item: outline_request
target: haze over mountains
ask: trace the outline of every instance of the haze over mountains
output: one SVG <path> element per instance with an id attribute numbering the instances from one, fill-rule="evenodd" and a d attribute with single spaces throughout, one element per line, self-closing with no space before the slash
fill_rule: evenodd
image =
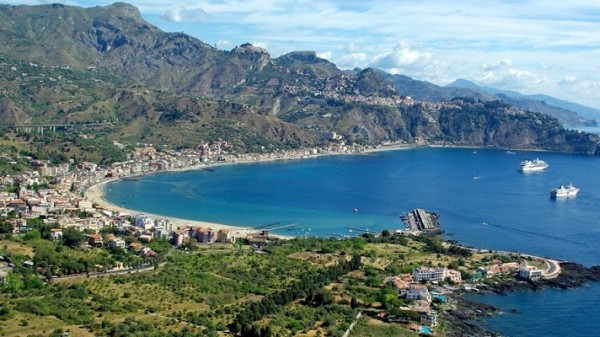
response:
<path id="1" fill-rule="evenodd" d="M 221 51 L 183 33 L 166 33 L 145 21 L 135 7 L 121 2 L 105 7 L 83 8 L 59 5 L 23 6 L 0 6 L 0 105 L 0 117 L 5 125 L 35 123 L 79 123 L 93 121 L 111 121 L 110 137 L 122 141 L 143 141 L 186 147 L 202 140 L 221 138 L 231 141 L 240 150 L 305 146 L 327 143 L 331 130 L 339 133 L 348 141 L 373 144 L 385 141 L 401 141 L 414 144 L 448 144 L 555 150 L 568 152 L 599 153 L 599 137 L 565 130 L 553 116 L 566 125 L 592 124 L 589 118 L 597 111 L 580 109 L 582 117 L 566 109 L 576 109 L 573 105 L 551 106 L 560 103 L 545 97 L 545 104 L 535 98 L 491 92 L 485 88 L 465 88 L 462 80 L 455 86 L 443 87 L 371 69 L 348 73 L 339 69 L 332 63 L 306 51 L 296 52 L 273 58 L 263 49 L 245 43 L 229 51 Z"/>
<path id="2" fill-rule="evenodd" d="M 463 79 L 458 79 L 443 87 L 424 81 L 419 81 L 403 75 L 393 75 L 382 72 L 383 76 L 395 85 L 399 92 L 417 99 L 432 101 L 444 101 L 456 97 L 467 97 L 485 101 L 498 100 L 524 110 L 546 114 L 556 118 L 564 125 L 571 126 L 593 126 L 597 125 L 595 120 L 600 119 L 600 110 L 545 95 L 524 95 L 514 91 L 503 90 L 486 86 L 480 86 L 470 81 Z"/>

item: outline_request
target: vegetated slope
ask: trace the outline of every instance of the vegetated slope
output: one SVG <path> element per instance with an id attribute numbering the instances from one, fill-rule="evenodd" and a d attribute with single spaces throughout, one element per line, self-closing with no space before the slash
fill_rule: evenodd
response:
<path id="1" fill-rule="evenodd" d="M 133 143 L 141 141 L 172 146 L 194 146 L 199 142 L 223 138 L 233 143 L 240 152 L 265 146 L 273 148 L 277 145 L 291 147 L 307 146 L 315 143 L 315 137 L 294 125 L 282 121 L 271 116 L 256 114 L 255 108 L 246 104 L 188 95 L 179 95 L 163 91 L 152 90 L 142 86 L 121 86 L 122 80 L 103 72 L 101 68 L 78 70 L 62 67 L 52 67 L 18 61 L 5 56 L 0 58 L 0 108 L 1 126 L 21 125 L 86 124 L 92 122 L 109 122 L 108 130 L 104 130 L 112 139 Z"/>
<path id="2" fill-rule="evenodd" d="M 547 96 L 543 95 L 547 100 L 540 99 L 539 96 L 533 95 L 528 96 L 514 92 L 504 91 L 487 87 L 481 87 L 472 82 L 462 79 L 458 79 L 452 83 L 444 87 L 436 85 L 426 81 L 419 81 L 403 75 L 393 75 L 380 71 L 383 76 L 395 85 L 396 89 L 400 94 L 421 100 L 441 102 L 450 100 L 456 97 L 465 97 L 472 98 L 484 101 L 493 101 L 498 100 L 524 110 L 548 115 L 558 119 L 560 123 L 564 125 L 577 126 L 582 125 L 591 126 L 596 125 L 594 118 L 600 117 L 600 110 L 597 115 L 590 114 L 589 109 L 594 110 L 594 109 L 574 104 L 561 104 L 563 101 Z"/>
<path id="3" fill-rule="evenodd" d="M 458 79 L 444 88 L 452 88 L 453 90 L 462 89 L 487 93 L 504 102 L 527 111 L 542 113 L 549 115 L 556 118 L 564 125 L 578 126 L 580 125 L 593 126 L 597 125 L 596 120 L 600 118 L 600 111 L 595 109 L 578 104 L 562 100 L 546 95 L 525 95 L 515 91 L 503 90 L 487 86 L 480 86 L 470 81 L 462 79 Z"/>
<path id="4" fill-rule="evenodd" d="M 347 74 L 328 61 L 318 58 L 314 52 L 293 52 L 273 59 L 262 49 L 246 43 L 229 51 L 221 51 L 183 33 L 166 33 L 144 21 L 135 7 L 120 2 L 106 7 L 83 8 L 59 5 L 25 6 L 0 6 L 0 52 L 5 53 L 0 69 L 6 77 L 1 79 L 4 89 L 0 94 L 0 113 L 13 123 L 46 122 L 82 123 L 93 121 L 110 121 L 114 126 L 109 135 L 119 141 L 140 141 L 177 146 L 189 145 L 202 139 L 221 138 L 237 144 L 239 150 L 306 146 L 324 142 L 319 131 L 336 131 L 350 141 L 372 143 L 390 140 L 421 144 L 439 143 L 469 145 L 498 146 L 591 153 L 596 153 L 599 141 L 593 136 L 578 136 L 564 130 L 553 120 L 508 107 L 499 110 L 480 102 L 490 100 L 489 94 L 477 91 L 477 100 L 456 100 L 442 103 L 439 89 L 422 82 L 420 91 L 431 101 L 406 99 L 409 94 L 373 69 Z M 453 91 L 442 98 L 447 100 L 461 91 Z"/>

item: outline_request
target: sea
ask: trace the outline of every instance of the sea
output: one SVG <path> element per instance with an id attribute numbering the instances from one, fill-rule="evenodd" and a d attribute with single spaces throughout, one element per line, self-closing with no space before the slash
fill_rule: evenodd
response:
<path id="1" fill-rule="evenodd" d="M 553 153 L 459 148 L 410 148 L 401 150 L 376 152 L 357 155 L 329 156 L 310 159 L 219 166 L 209 169 L 172 173 L 161 173 L 113 182 L 105 186 L 106 198 L 114 204 L 155 214 L 241 226 L 280 226 L 279 233 L 288 235 L 332 237 L 354 236 L 370 231 L 404 229 L 400 216 L 415 207 L 439 213 L 444 237 L 472 247 L 519 252 L 575 262 L 588 266 L 600 265 L 600 158 L 591 156 Z M 600 283 L 592 283 L 584 287 L 570 290 L 519 291 L 504 296 L 494 295 L 476 296 L 477 300 L 498 306 L 502 311 L 500 315 L 482 320 L 478 323 L 505 336 L 600 336 Z M 543 172 L 522 173 L 516 170 L 520 161 L 535 158 L 544 159 L 550 166 Z M 577 196 L 558 200 L 550 198 L 550 190 L 569 182 L 582 189 Z"/>

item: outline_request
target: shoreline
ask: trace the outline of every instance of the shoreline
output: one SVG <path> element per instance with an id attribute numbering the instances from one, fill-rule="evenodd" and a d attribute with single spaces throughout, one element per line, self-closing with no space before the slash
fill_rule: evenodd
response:
<path id="1" fill-rule="evenodd" d="M 111 178 L 101 181 L 86 188 L 83 192 L 83 198 L 107 210 L 128 214 L 133 216 L 143 214 L 154 218 L 158 220 L 163 219 L 172 222 L 178 228 L 183 228 L 187 226 L 202 227 L 207 227 L 216 230 L 223 229 L 227 229 L 239 237 L 245 237 L 246 234 L 258 231 L 249 226 L 226 224 L 195 219 L 187 219 L 136 210 L 114 204 L 108 201 L 105 196 L 104 186 L 115 181 L 156 174 L 167 173 L 177 173 L 207 169 L 221 166 L 268 163 L 283 161 L 306 160 L 329 156 L 367 155 L 373 153 L 424 148 L 474 149 L 494 149 L 500 151 L 508 149 L 503 148 L 495 148 L 483 146 L 474 146 L 427 144 L 392 143 L 392 144 L 369 146 L 359 151 L 353 152 L 343 152 L 321 153 L 295 156 L 291 155 L 287 155 L 282 157 L 276 157 L 276 154 L 266 154 L 274 157 L 266 158 L 260 158 L 261 154 L 250 154 L 251 158 L 247 158 L 233 161 L 202 163 L 196 164 L 189 166 L 157 171 L 138 173 L 125 176 Z M 294 236 L 276 234 L 271 233 L 272 236 L 281 239 L 292 239 Z M 519 149 L 514 149 L 514 151 L 523 151 L 548 152 L 543 150 Z M 298 150 L 299 151 L 307 151 L 311 148 Z"/>
<path id="2" fill-rule="evenodd" d="M 438 146 L 426 145 L 422 146 L 403 144 L 373 147 L 360 152 L 344 153 L 320 153 L 315 155 L 263 158 L 259 159 L 258 156 L 253 156 L 256 160 L 251 159 L 226 162 L 215 162 L 208 164 L 200 164 L 169 170 L 141 173 L 137 175 L 130 175 L 106 180 L 92 186 L 84 193 L 86 197 L 91 193 L 97 198 L 110 207 L 123 210 L 131 214 L 139 213 L 156 216 L 150 213 L 136 211 L 114 205 L 103 198 L 103 189 L 107 184 L 120 179 L 134 178 L 138 176 L 153 174 L 192 171 L 213 168 L 219 166 L 242 164 L 255 164 L 316 158 L 325 156 L 348 155 L 366 155 L 379 152 L 417 149 L 425 147 L 438 148 L 486 149 L 502 151 L 507 149 L 492 149 L 484 147 Z M 569 269 L 565 269 L 565 275 L 561 274 L 563 264 L 569 265 L 569 261 L 562 261 L 545 257 L 524 254 L 522 255 L 543 260 L 549 263 L 547 271 L 556 277 L 549 280 L 544 280 L 539 283 L 532 283 L 516 279 L 511 282 L 502 282 L 486 289 L 482 288 L 482 295 L 489 293 L 495 293 L 504 294 L 521 290 L 537 291 L 547 288 L 568 289 L 581 286 L 587 282 L 599 280 L 590 276 L 576 275 L 585 269 L 575 271 L 575 275 L 569 275 Z M 482 299 L 466 301 L 461 294 L 457 293 L 457 305 L 460 306 L 459 312 L 442 318 L 448 322 L 451 336 L 499 336 L 500 334 L 477 322 L 470 321 L 487 315 L 493 316 L 499 313 L 498 309 L 488 304 Z M 239 226 L 221 224 L 195 220 L 187 220 L 166 216 L 156 215 L 157 218 L 172 219 L 184 224 L 199 224 L 204 226 L 209 225 L 214 229 L 219 228 L 227 228 L 231 230 L 248 231 L 257 231 L 252 229 Z M 461 247 L 476 250 L 489 250 L 483 248 L 465 247 Z M 513 252 L 496 251 L 509 254 Z M 553 269 L 549 264 L 555 265 Z"/>
<path id="3" fill-rule="evenodd" d="M 109 179 L 89 187 L 84 194 L 84 198 L 103 209 L 113 212 L 117 212 L 121 214 L 126 214 L 131 216 L 144 215 L 151 217 L 156 221 L 161 220 L 165 220 L 172 223 L 177 229 L 184 228 L 188 226 L 206 228 L 210 228 L 216 231 L 223 229 L 229 230 L 233 238 L 245 238 L 247 234 L 254 233 L 259 231 L 251 227 L 237 226 L 199 220 L 186 219 L 170 216 L 135 210 L 119 206 L 108 201 L 104 197 L 104 186 L 109 183 L 125 178 L 135 177 L 131 176 Z M 274 234 L 271 236 L 281 239 L 288 239 L 292 237 Z M 145 174 L 134 175 L 140 176 Z M 170 172 L 168 171 L 160 171 L 163 172 Z"/>
<path id="4" fill-rule="evenodd" d="M 120 180 L 127 179 L 155 174 L 168 173 L 177 173 L 200 170 L 222 166 L 266 163 L 284 161 L 305 160 L 328 156 L 349 155 L 358 155 L 379 152 L 392 151 L 417 148 L 418 146 L 407 144 L 392 144 L 366 149 L 360 152 L 336 153 L 322 153 L 305 156 L 287 156 L 283 157 L 246 159 L 237 161 L 219 162 L 206 163 L 171 169 L 133 174 L 125 176 L 111 178 L 101 181 L 86 188 L 83 192 L 83 198 L 106 210 L 134 216 L 143 214 L 151 217 L 157 220 L 163 219 L 171 222 L 178 228 L 183 228 L 187 226 L 202 227 L 207 227 L 215 230 L 224 229 L 228 229 L 234 237 L 245 237 L 246 234 L 258 231 L 252 227 L 219 223 L 194 219 L 187 219 L 135 210 L 114 204 L 106 199 L 104 188 L 107 184 Z M 295 237 L 271 233 L 269 234 L 280 239 L 291 239 Z"/>

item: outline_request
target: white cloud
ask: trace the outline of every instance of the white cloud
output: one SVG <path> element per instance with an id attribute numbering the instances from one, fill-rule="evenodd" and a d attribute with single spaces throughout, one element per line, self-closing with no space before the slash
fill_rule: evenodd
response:
<path id="1" fill-rule="evenodd" d="M 218 41 L 217 42 L 215 45 L 216 48 L 224 50 L 231 48 L 232 44 L 233 45 L 231 41 L 223 39 L 222 39 Z"/>
<path id="2" fill-rule="evenodd" d="M 163 13 L 161 17 L 165 20 L 175 22 L 200 23 L 205 21 L 208 17 L 207 13 L 203 9 L 199 8 L 189 8 L 183 5 L 178 5 L 169 8 Z"/>
<path id="3" fill-rule="evenodd" d="M 367 66 L 367 54 L 363 52 L 352 52 L 354 53 L 347 54 L 340 57 L 335 61 L 336 64 L 339 68 L 346 69 L 363 68 Z"/>
<path id="4" fill-rule="evenodd" d="M 506 69 L 510 68 L 512 65 L 512 60 L 508 58 L 504 58 L 502 59 L 497 61 L 490 64 L 486 64 L 484 63 L 481 67 L 483 71 L 487 72 L 498 71 L 496 70 Z"/>
<path id="5" fill-rule="evenodd" d="M 394 74 L 402 74 L 430 81 L 443 82 L 446 76 L 445 71 L 447 66 L 445 61 L 438 59 L 430 52 L 417 50 L 413 48 L 404 40 L 397 44 L 393 50 L 381 53 L 375 56 L 370 65 L 382 69 Z"/>
<path id="6" fill-rule="evenodd" d="M 484 71 L 477 80 L 480 83 L 503 89 L 519 90 L 528 92 L 546 84 L 550 79 L 546 75 L 523 69 L 515 68 L 511 59 L 508 58 L 504 58 L 490 64 L 483 64 L 480 68 Z"/>
<path id="7" fill-rule="evenodd" d="M 257 41 L 255 42 L 251 42 L 251 43 L 253 46 L 261 48 L 266 50 L 267 48 L 268 50 L 268 42 L 261 41 Z"/>
<path id="8" fill-rule="evenodd" d="M 375 58 L 373 64 L 384 69 L 397 68 L 410 67 L 418 63 L 429 63 L 432 58 L 431 53 L 423 53 L 411 49 L 407 42 L 402 41 L 395 47 L 393 51 L 378 55 Z"/>
<path id="9" fill-rule="evenodd" d="M 575 85 L 579 82 L 579 78 L 577 76 L 573 76 L 571 75 L 565 77 L 558 82 L 559 85 L 564 86 L 571 86 Z"/>

